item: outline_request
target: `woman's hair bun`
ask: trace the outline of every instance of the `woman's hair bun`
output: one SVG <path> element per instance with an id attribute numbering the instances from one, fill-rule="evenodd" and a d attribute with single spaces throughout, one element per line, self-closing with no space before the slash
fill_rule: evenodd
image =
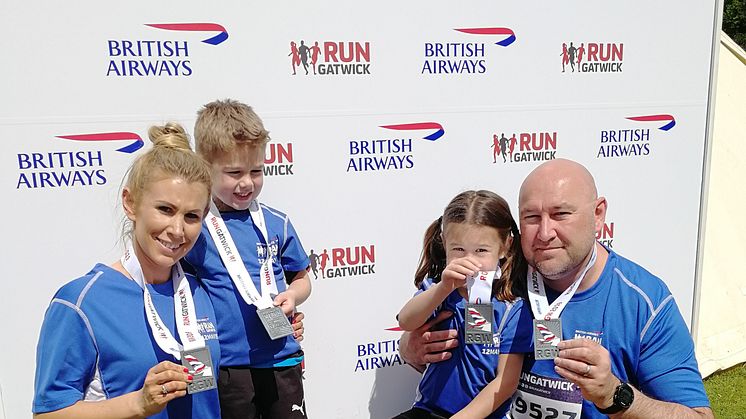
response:
<path id="1" fill-rule="evenodd" d="M 188 136 L 182 126 L 174 122 L 169 122 L 163 126 L 152 126 L 147 133 L 154 147 L 164 147 L 176 149 L 182 149 L 191 150 Z"/>

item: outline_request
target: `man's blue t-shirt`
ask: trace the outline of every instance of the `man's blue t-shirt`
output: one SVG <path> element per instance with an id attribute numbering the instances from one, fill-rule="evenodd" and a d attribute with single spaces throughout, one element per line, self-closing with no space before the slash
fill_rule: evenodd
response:
<path id="1" fill-rule="evenodd" d="M 256 305 L 247 305 L 235 287 L 231 278 L 219 255 L 218 250 L 204 222 L 202 232 L 195 245 L 185 259 L 194 269 L 198 277 L 203 281 L 212 300 L 217 317 L 217 327 L 221 348 L 221 365 L 225 367 L 232 366 L 248 366 L 256 368 L 266 368 L 297 365 L 302 359 L 298 354 L 301 348 L 292 336 L 271 341 L 256 312 Z M 261 291 L 259 254 L 272 256 L 272 264 L 279 293 L 288 289 L 284 272 L 296 272 L 306 270 L 310 262 L 287 215 L 262 204 L 261 208 L 265 219 L 269 243 L 265 243 L 261 233 L 253 223 L 248 210 L 221 212 L 222 217 L 256 289 Z"/>
<path id="2" fill-rule="evenodd" d="M 55 411 L 72 405 L 81 400 L 101 400 L 114 398 L 141 389 L 149 369 L 165 360 L 180 364 L 173 356 L 162 351 L 154 339 L 147 321 L 143 300 L 143 291 L 139 285 L 119 272 L 105 265 L 97 264 L 88 274 L 65 285 L 56 293 L 45 315 L 38 344 L 33 413 L 42 413 Z M 218 392 L 214 389 L 175 399 L 160 413 L 151 417 L 161 419 L 212 419 L 220 416 Z M 187 275 L 194 300 L 199 329 L 210 351 L 216 376 L 219 367 L 220 351 L 215 326 L 215 316 L 210 299 L 199 280 Z M 179 341 L 174 310 L 174 293 L 172 281 L 155 285 L 147 284 L 157 311 L 165 325 L 175 338 Z"/>
<path id="3" fill-rule="evenodd" d="M 578 338 L 592 339 L 606 348 L 610 352 L 612 373 L 654 399 L 677 403 L 690 407 L 705 407 L 709 405 L 698 368 L 692 338 L 669 290 L 662 281 L 638 265 L 609 250 L 609 256 L 601 276 L 591 288 L 575 294 L 561 313 L 563 340 Z M 533 353 L 524 359 L 523 372 L 544 377 L 558 378 L 552 360 L 534 360 Z M 582 418 L 606 418 L 589 402 L 583 399 Z M 550 302 L 558 297 L 559 293 L 547 288 L 547 297 Z M 579 388 L 569 385 L 577 394 L 580 399 Z M 521 382 L 519 389 L 528 384 Z"/>
<path id="4" fill-rule="evenodd" d="M 454 329 L 458 331 L 459 346 L 452 350 L 452 357 L 445 361 L 429 364 L 418 387 L 418 392 L 414 407 L 420 408 L 442 415 L 451 415 L 462 409 L 478 395 L 496 376 L 500 354 L 515 353 L 525 353 L 531 351 L 532 321 L 531 314 L 521 309 L 524 300 L 519 299 L 513 302 L 500 301 L 493 297 L 492 302 L 494 315 L 492 344 L 465 344 L 465 308 L 467 301 L 455 289 L 446 299 L 435 314 L 443 310 L 452 311 L 454 315 L 435 326 L 433 330 L 443 330 Z M 487 418 L 503 418 L 510 404 L 509 399 Z M 432 283 L 429 279 L 423 282 L 421 289 L 429 288 Z"/>

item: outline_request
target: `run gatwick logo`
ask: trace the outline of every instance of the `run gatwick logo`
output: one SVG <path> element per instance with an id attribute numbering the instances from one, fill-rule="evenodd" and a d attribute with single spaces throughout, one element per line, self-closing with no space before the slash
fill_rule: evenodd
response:
<path id="1" fill-rule="evenodd" d="M 346 172 L 390 171 L 395 170 L 406 170 L 413 169 L 415 165 L 415 149 L 426 143 L 431 143 L 441 139 L 445 133 L 443 126 L 437 122 L 416 122 L 385 125 L 378 126 L 383 129 L 405 135 L 385 136 L 381 138 L 357 139 L 349 141 L 349 156 Z M 420 139 L 426 141 L 415 141 Z"/>
<path id="2" fill-rule="evenodd" d="M 289 143 L 268 143 L 265 152 L 265 157 L 264 161 L 265 165 L 263 169 L 264 176 L 290 176 L 294 175 L 293 170 L 294 161 L 293 152 L 293 144 L 288 142 Z"/>
<path id="3" fill-rule="evenodd" d="M 621 73 L 623 61 L 624 43 L 609 43 L 587 42 L 575 42 L 571 41 L 562 43 L 561 53 L 559 55 L 561 59 L 562 69 L 562 73 Z"/>
<path id="4" fill-rule="evenodd" d="M 110 152 L 110 147 L 91 150 L 89 145 L 83 150 L 64 150 L 17 153 L 18 173 L 16 184 L 16 189 L 30 189 L 92 187 L 102 186 L 107 183 L 104 160 L 104 154 Z M 103 133 L 65 135 L 56 136 L 57 139 L 80 142 L 100 146 L 105 144 L 127 142 L 128 144 L 115 150 L 120 153 L 131 154 L 143 147 L 144 142 L 138 134 L 130 132 L 107 132 Z"/>
<path id="5" fill-rule="evenodd" d="M 310 268 L 315 280 L 336 279 L 350 277 L 358 277 L 362 276 L 375 275 L 375 266 L 376 262 L 375 249 L 375 245 L 371 244 L 369 245 L 357 245 L 341 247 L 322 248 L 317 254 L 312 248 L 308 255 L 310 262 Z"/>
<path id="6" fill-rule="evenodd" d="M 516 40 L 515 32 L 511 29 L 506 27 L 478 27 L 473 28 L 458 28 L 453 30 L 461 34 L 466 34 L 466 36 L 459 36 L 447 41 L 424 42 L 424 59 L 421 68 L 421 74 L 485 74 L 488 70 L 487 53 L 493 43 L 499 47 L 507 47 L 513 44 Z"/>
<path id="7" fill-rule="evenodd" d="M 188 77 L 194 73 L 191 57 L 192 47 L 191 40 L 195 38 L 191 33 L 196 32 L 201 37 L 208 36 L 200 41 L 213 46 L 221 44 L 228 39 L 229 35 L 224 26 L 216 23 L 149 23 L 143 25 L 159 32 L 147 31 L 153 39 L 107 39 L 108 60 L 107 77 Z M 176 39 L 175 34 L 180 35 L 188 39 Z M 162 39 L 166 34 L 171 35 L 170 39 Z"/>
<path id="8" fill-rule="evenodd" d="M 299 71 L 305 76 L 312 75 L 331 76 L 350 75 L 355 76 L 370 75 L 371 57 L 371 43 L 366 41 L 320 41 L 314 40 L 307 43 L 304 38 L 297 42 L 294 40 L 289 42 L 290 51 L 286 56 L 290 58 L 292 69 L 292 75 L 297 75 Z"/>
<path id="9" fill-rule="evenodd" d="M 600 144 L 597 153 L 597 158 L 616 158 L 645 157 L 650 155 L 653 151 L 650 138 L 663 138 L 676 124 L 675 116 L 668 114 L 654 114 L 650 115 L 639 115 L 624 117 L 628 122 L 614 129 L 600 130 Z M 665 133 L 656 132 L 660 130 Z"/>
<path id="10" fill-rule="evenodd" d="M 493 165 L 499 162 L 510 164 L 515 163 L 545 161 L 551 160 L 556 158 L 557 146 L 557 139 L 558 135 L 557 131 L 547 131 L 539 132 L 535 131 L 513 132 L 508 132 L 508 137 L 505 130 L 501 130 L 498 136 L 497 132 L 493 134 L 491 142 Z"/>

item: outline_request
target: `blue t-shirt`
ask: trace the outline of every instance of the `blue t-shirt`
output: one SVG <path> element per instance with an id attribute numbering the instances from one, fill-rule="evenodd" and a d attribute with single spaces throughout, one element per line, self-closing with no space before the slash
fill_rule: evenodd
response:
<path id="1" fill-rule="evenodd" d="M 141 389 L 149 369 L 165 360 L 180 364 L 173 356 L 162 351 L 153 338 L 146 316 L 143 300 L 143 291 L 135 282 L 108 266 L 97 264 L 88 274 L 65 285 L 56 293 L 45 315 L 38 344 L 33 413 L 43 413 L 58 410 L 72 405 L 81 400 L 98 400 L 109 399 Z M 171 418 L 213 419 L 220 416 L 218 393 L 216 389 L 173 399 L 161 413 L 151 417 L 162 419 Z M 200 330 L 210 351 L 216 375 L 219 367 L 220 351 L 214 325 L 215 315 L 209 297 L 199 281 L 188 275 Z M 169 281 L 162 284 L 148 285 L 154 304 L 164 324 L 178 341 L 174 310 L 173 283 Z"/>
<path id="2" fill-rule="evenodd" d="M 524 300 L 519 299 L 513 302 L 500 301 L 493 297 L 492 302 L 494 312 L 493 333 L 493 344 L 465 344 L 465 308 L 467 301 L 455 289 L 443 302 L 436 313 L 445 310 L 452 311 L 454 315 L 435 326 L 433 330 L 443 330 L 454 329 L 458 331 L 459 346 L 452 350 L 452 357 L 445 361 L 429 364 L 419 384 L 417 397 L 414 406 L 442 415 L 452 415 L 465 407 L 497 376 L 499 354 L 531 352 L 532 321 L 531 314 L 521 309 Z M 510 405 L 509 399 L 487 418 L 502 418 L 507 411 Z M 428 278 L 421 286 L 422 290 L 429 288 L 433 283 Z"/>
<path id="3" fill-rule="evenodd" d="M 697 365 L 692 338 L 669 290 L 662 281 L 638 265 L 609 250 L 609 257 L 601 275 L 595 284 L 587 290 L 575 294 L 561 313 L 563 339 L 589 338 L 603 345 L 610 353 L 612 373 L 621 380 L 628 382 L 647 395 L 655 399 L 682 404 L 689 407 L 708 407 L 709 403 Z M 550 360 L 535 361 L 532 354 L 524 359 L 523 371 L 551 378 L 560 377 L 554 370 L 554 362 Z M 604 418 L 591 402 L 583 399 L 582 418 Z M 547 288 L 547 297 L 550 302 L 557 298 L 559 293 Z"/>
<path id="4" fill-rule="evenodd" d="M 204 222 L 202 232 L 195 245 L 185 259 L 194 269 L 205 285 L 213 303 L 217 317 L 217 327 L 221 348 L 221 366 L 248 366 L 256 368 L 298 365 L 303 358 L 296 355 L 300 350 L 300 346 L 292 336 L 271 341 L 256 312 L 256 305 L 247 305 L 235 287 Z M 272 254 L 272 264 L 279 292 L 285 291 L 287 287 L 284 271 L 298 272 L 308 268 L 309 260 L 287 215 L 261 204 L 269 239 L 269 246 L 265 243 L 260 232 L 253 223 L 248 210 L 224 212 L 221 215 L 257 290 L 261 290 L 259 275 L 261 265 L 257 254 Z"/>

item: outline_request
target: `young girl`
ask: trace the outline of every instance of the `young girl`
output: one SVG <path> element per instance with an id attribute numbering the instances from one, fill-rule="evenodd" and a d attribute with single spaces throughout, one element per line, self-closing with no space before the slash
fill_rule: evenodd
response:
<path id="1" fill-rule="evenodd" d="M 508 411 L 510 398 L 517 386 L 524 353 L 530 351 L 532 327 L 530 313 L 521 309 L 523 302 L 514 295 L 513 277 L 517 286 L 525 276 L 525 263 L 522 256 L 517 226 L 504 199 L 490 191 L 467 191 L 456 196 L 447 206 L 442 216 L 431 224 L 425 235 L 423 252 L 414 282 L 420 290 L 402 309 L 398 316 L 400 327 L 407 331 L 412 331 L 443 310 L 453 311 L 454 316 L 438 325 L 437 329 L 458 329 L 459 345 L 448 360 L 429 365 L 419 385 L 417 399 L 412 410 L 399 414 L 398 419 L 439 418 L 443 417 L 466 418 L 503 418 Z"/>

